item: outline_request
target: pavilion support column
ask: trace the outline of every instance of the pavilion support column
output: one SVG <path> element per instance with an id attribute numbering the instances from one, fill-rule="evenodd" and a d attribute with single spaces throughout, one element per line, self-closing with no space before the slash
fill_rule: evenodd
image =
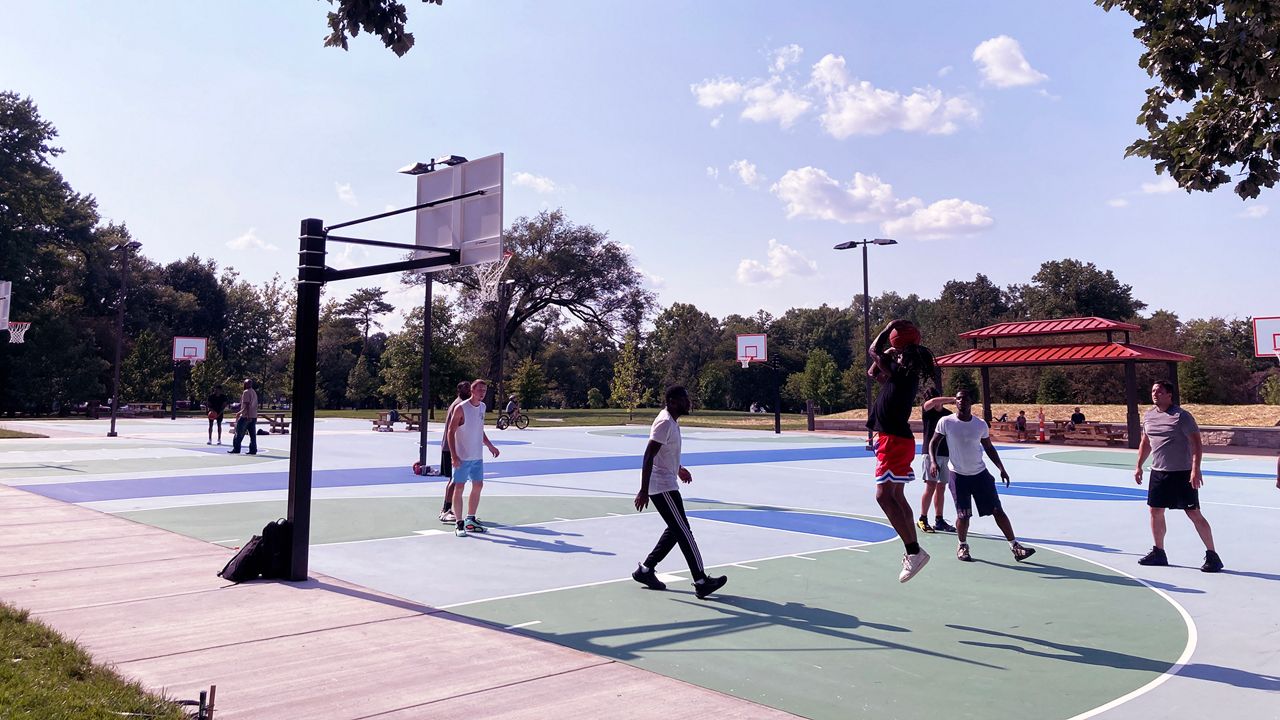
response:
<path id="1" fill-rule="evenodd" d="M 983 416 L 985 421 L 989 424 L 992 422 L 992 415 L 990 395 L 990 385 L 989 368 L 983 365 L 980 369 L 982 388 Z"/>
<path id="2" fill-rule="evenodd" d="M 1173 398 L 1172 400 L 1174 405 L 1180 405 L 1180 390 L 1178 377 L 1177 364 L 1171 360 L 1167 365 L 1168 378 L 1173 387 L 1172 394 Z"/>
<path id="3" fill-rule="evenodd" d="M 1136 362 L 1130 361 L 1124 363 L 1125 381 L 1125 391 L 1127 406 L 1127 429 L 1128 445 L 1130 449 L 1138 449 L 1140 442 L 1141 426 L 1138 408 L 1136 368 Z"/>

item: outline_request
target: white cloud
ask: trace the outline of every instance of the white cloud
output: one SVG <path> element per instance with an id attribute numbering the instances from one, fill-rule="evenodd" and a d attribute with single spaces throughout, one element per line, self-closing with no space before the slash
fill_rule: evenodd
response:
<path id="1" fill-rule="evenodd" d="M 647 282 L 651 288 L 658 289 L 665 286 L 665 279 L 662 277 L 651 273 L 642 267 L 636 266 L 636 269 Z"/>
<path id="2" fill-rule="evenodd" d="M 1115 198 L 1107 201 L 1107 205 L 1114 208 L 1122 208 L 1127 206 L 1130 204 L 1128 200 L 1123 198 Z"/>
<path id="3" fill-rule="evenodd" d="M 789 89 L 778 90 L 779 78 L 773 78 L 767 83 L 754 86 L 744 92 L 743 97 L 746 105 L 741 114 L 742 118 L 760 122 L 777 121 L 783 129 L 789 127 L 812 106 L 812 102 L 794 93 Z"/>
<path id="4" fill-rule="evenodd" d="M 774 284 L 788 277 L 811 276 L 817 272 L 817 264 L 789 246 L 778 242 L 775 238 L 769 240 L 766 264 L 753 259 L 744 259 L 740 261 L 737 271 L 737 281 L 742 284 Z"/>
<path id="5" fill-rule="evenodd" d="M 261 250 L 270 251 L 279 250 L 278 246 L 263 240 L 256 235 L 256 228 L 251 227 L 243 234 L 231 240 L 226 242 L 226 246 L 234 250 Z"/>
<path id="6" fill-rule="evenodd" d="M 710 127 L 714 128 L 718 128 L 721 124 L 723 117 L 723 113 L 714 118 L 710 122 Z"/>
<path id="7" fill-rule="evenodd" d="M 1141 183 L 1141 192 L 1145 194 L 1165 194 L 1180 190 L 1175 180 L 1166 176 L 1152 183 Z"/>
<path id="8" fill-rule="evenodd" d="M 743 184 L 749 187 L 756 187 L 766 178 L 758 171 L 757 166 L 745 159 L 741 159 L 730 164 L 730 169 L 737 173 Z"/>
<path id="9" fill-rule="evenodd" d="M 784 71 L 791 65 L 797 63 L 803 52 L 803 48 L 796 44 L 791 44 L 774 50 L 772 54 L 773 61 L 771 65 L 771 70 L 775 73 L 780 73 Z"/>
<path id="10" fill-rule="evenodd" d="M 908 95 L 875 87 L 870 82 L 853 79 L 848 74 L 844 57 L 828 54 L 813 66 L 811 85 L 824 94 L 826 110 L 818 118 L 825 130 L 836 139 L 844 139 L 853 135 L 878 135 L 894 130 L 932 134 L 952 134 L 958 129 L 956 121 L 975 121 L 979 112 L 968 100 L 958 97 L 946 97 L 941 90 L 930 87 L 915 89 Z"/>
<path id="11" fill-rule="evenodd" d="M 938 77 L 945 77 L 954 71 L 954 66 L 948 65 L 939 69 L 937 73 Z"/>
<path id="12" fill-rule="evenodd" d="M 731 78 L 722 78 L 714 80 L 707 80 L 689 87 L 696 97 L 698 105 L 702 107 L 711 108 L 737 101 L 742 95 L 744 90 L 744 86 Z"/>
<path id="13" fill-rule="evenodd" d="M 1019 42 L 1008 36 L 1003 35 L 987 40 L 979 44 L 972 54 L 973 61 L 979 65 L 985 83 L 1001 88 L 1039 84 L 1048 79 L 1048 76 L 1034 69 L 1025 58 Z"/>
<path id="14" fill-rule="evenodd" d="M 350 183 L 335 183 L 335 187 L 339 200 L 344 203 L 351 206 L 357 206 L 358 202 Z"/>
<path id="15" fill-rule="evenodd" d="M 878 222 L 884 232 L 907 234 L 917 239 L 933 239 L 974 233 L 993 224 L 988 207 L 956 198 L 941 200 L 927 205 L 918 197 L 898 198 L 891 185 L 874 176 L 855 173 L 852 182 L 842 185 L 823 170 L 811 167 L 789 170 L 770 190 L 785 203 L 787 217 L 831 220 L 843 223 L 861 223 Z"/>
<path id="16" fill-rule="evenodd" d="M 1258 219 L 1266 216 L 1269 212 L 1269 207 L 1265 205 L 1250 205 L 1238 216 L 1251 219 Z"/>
<path id="17" fill-rule="evenodd" d="M 718 179 L 719 175 L 719 171 L 716 167 L 707 166 L 706 169 L 706 175 L 713 179 Z"/>
<path id="18" fill-rule="evenodd" d="M 513 185 L 527 187 L 540 194 L 548 194 L 556 191 L 556 185 L 551 179 L 525 172 L 515 172 L 514 177 Z"/>

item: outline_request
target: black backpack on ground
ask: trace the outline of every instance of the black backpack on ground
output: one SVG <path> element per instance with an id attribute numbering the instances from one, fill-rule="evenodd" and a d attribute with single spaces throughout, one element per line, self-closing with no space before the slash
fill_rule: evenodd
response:
<path id="1" fill-rule="evenodd" d="M 289 571 L 292 529 L 291 523 L 283 518 L 267 524 L 260 535 L 254 535 L 224 567 L 217 575 L 233 583 L 238 583 L 260 578 L 269 579 L 286 577 Z"/>

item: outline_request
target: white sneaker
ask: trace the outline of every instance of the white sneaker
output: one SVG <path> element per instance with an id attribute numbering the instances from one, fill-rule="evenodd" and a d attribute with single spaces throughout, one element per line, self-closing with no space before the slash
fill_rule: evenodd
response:
<path id="1" fill-rule="evenodd" d="M 919 553 L 912 555 L 904 555 L 903 564 L 903 569 L 899 576 L 900 583 L 905 583 L 913 577 L 929 562 L 930 558 L 929 554 L 921 547 Z"/>

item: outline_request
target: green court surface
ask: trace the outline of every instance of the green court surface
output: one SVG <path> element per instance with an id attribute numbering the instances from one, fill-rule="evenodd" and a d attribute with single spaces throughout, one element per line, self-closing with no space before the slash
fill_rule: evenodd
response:
<path id="1" fill-rule="evenodd" d="M 263 451 L 254 456 L 228 456 L 226 452 L 216 453 L 196 451 L 157 449 L 152 447 L 138 450 L 138 454 L 151 454 L 145 457 L 111 456 L 76 458 L 74 454 L 64 460 L 23 461 L 0 455 L 0 480 L 24 480 L 109 473 L 131 473 L 180 471 L 250 465 L 275 460 L 288 459 L 287 451 Z M 111 449 L 128 453 L 122 447 Z M 103 454 L 85 449 L 86 453 Z"/>
<path id="2" fill-rule="evenodd" d="M 908 586 L 895 582 L 902 554 L 896 543 L 875 544 L 862 553 L 845 549 L 749 563 L 753 570 L 730 566 L 731 582 L 715 600 L 698 601 L 687 583 L 669 583 L 665 592 L 646 591 L 627 581 L 468 604 L 451 611 L 633 665 L 810 718 L 885 717 L 922 720 L 949 717 L 1021 720 L 1043 717 L 1074 717 L 1153 681 L 1172 666 L 1188 642 L 1188 629 L 1171 603 L 1132 579 L 1090 563 L 1046 549 L 1024 564 L 1014 563 L 1004 542 L 971 539 L 977 563 L 965 564 L 951 558 L 952 541 L 944 537 L 925 544 L 936 555 L 927 573 Z"/>

